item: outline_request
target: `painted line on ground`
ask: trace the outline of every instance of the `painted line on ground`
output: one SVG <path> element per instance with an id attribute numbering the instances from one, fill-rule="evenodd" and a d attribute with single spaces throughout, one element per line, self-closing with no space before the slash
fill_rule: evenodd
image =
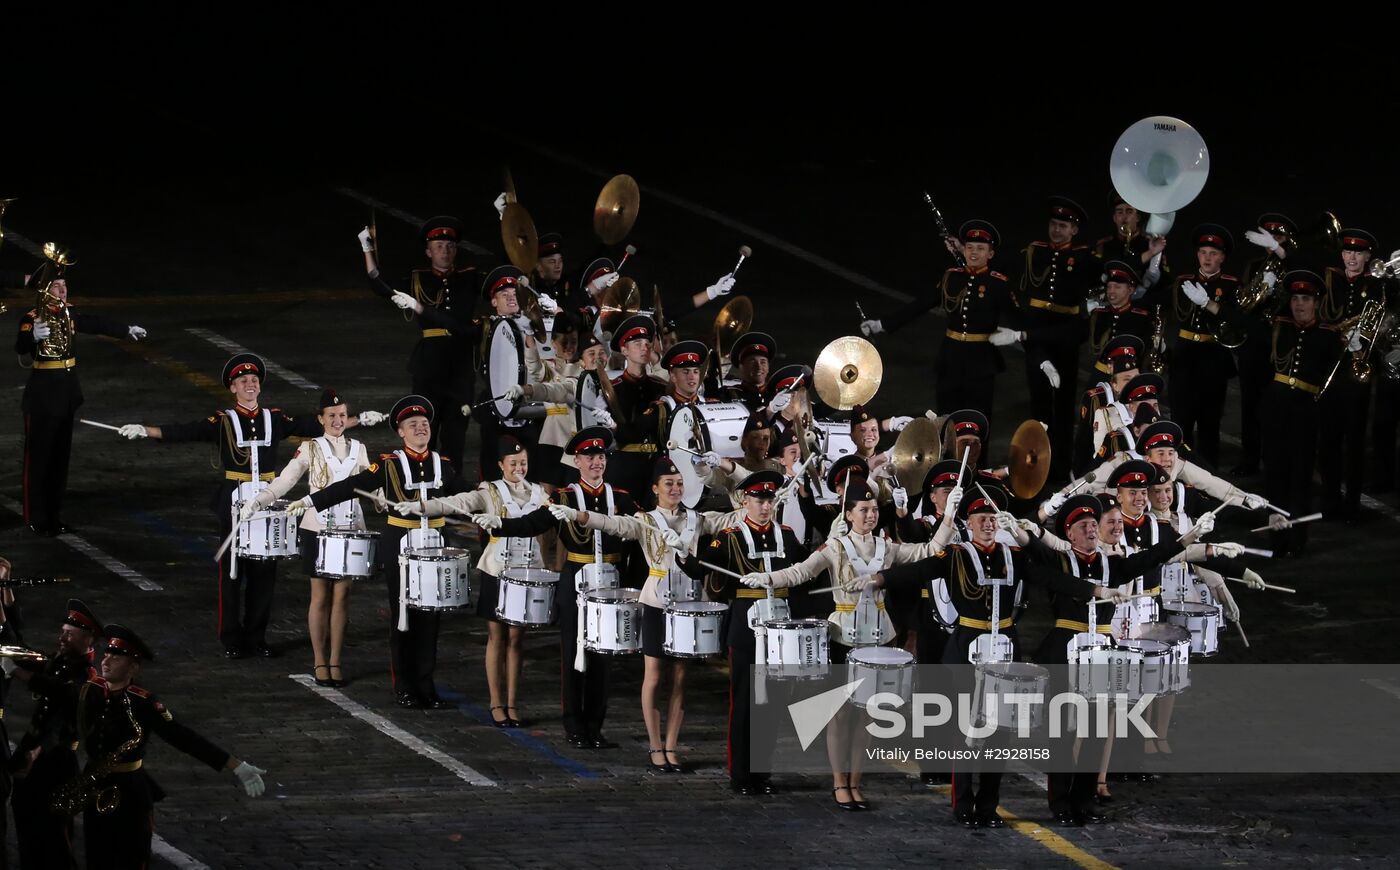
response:
<path id="1" fill-rule="evenodd" d="M 182 380 L 226 402 L 230 399 L 229 390 L 216 380 L 191 368 L 173 357 L 155 350 L 146 343 L 126 342 L 119 342 L 118 347 L 164 370 Z"/>
<path id="2" fill-rule="evenodd" d="M 181 870 L 212 870 L 209 866 L 172 845 L 157 834 L 152 833 L 152 853 Z"/>
<path id="3" fill-rule="evenodd" d="M 434 746 L 408 732 L 383 716 L 374 712 L 335 689 L 316 685 L 313 678 L 306 674 L 289 674 L 289 678 L 342 709 L 351 716 L 364 722 L 419 755 L 436 763 L 470 785 L 484 787 L 495 787 L 497 783 L 484 775 Z"/>
<path id="4" fill-rule="evenodd" d="M 1361 682 L 1400 699 L 1400 688 L 1390 681 L 1372 678 L 1363 678 Z"/>
<path id="5" fill-rule="evenodd" d="M 1060 835 L 1038 823 L 1024 819 L 1006 810 L 1002 807 L 999 811 L 1011 829 L 1017 833 L 1027 837 L 1043 847 L 1087 870 L 1117 870 L 1116 866 L 1105 861 L 1077 846 Z"/>
<path id="6" fill-rule="evenodd" d="M 108 555 L 82 538 L 72 533 L 65 533 L 57 537 L 58 540 L 144 591 L 152 592 L 162 591 L 163 587 L 128 566 L 124 563 Z M 0 506 L 22 517 L 23 506 L 7 497 L 0 496 Z"/>
<path id="7" fill-rule="evenodd" d="M 321 389 L 319 385 L 312 382 L 298 374 L 278 364 L 261 354 L 257 354 L 263 361 L 268 372 L 277 375 L 303 390 L 315 391 Z M 254 353 L 231 340 L 209 330 L 191 327 L 186 328 L 186 332 L 203 339 L 231 354 Z"/>
<path id="8" fill-rule="evenodd" d="M 557 766 L 581 778 L 588 779 L 598 778 L 599 774 L 590 768 L 557 752 L 550 744 L 525 732 L 524 729 L 508 729 L 499 729 L 507 737 L 524 747 L 533 751 Z M 439 684 L 438 691 L 440 697 L 454 704 L 462 713 L 483 724 L 495 724 L 489 712 L 479 706 L 468 702 L 462 693 L 445 689 Z"/>
<path id="9" fill-rule="evenodd" d="M 390 215 L 405 223 L 415 227 L 420 227 L 427 219 L 398 208 L 352 188 L 346 187 L 336 187 L 335 192 Z M 491 256 L 497 256 L 495 252 L 464 239 L 459 241 L 459 246 L 467 249 L 478 255 Z"/>

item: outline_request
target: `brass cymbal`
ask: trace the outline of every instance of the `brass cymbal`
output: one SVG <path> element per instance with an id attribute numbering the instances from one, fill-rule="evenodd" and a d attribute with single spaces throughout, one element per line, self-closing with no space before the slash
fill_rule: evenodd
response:
<path id="1" fill-rule="evenodd" d="M 1008 463 L 1008 480 L 1011 490 L 1019 499 L 1030 499 L 1036 497 L 1044 486 L 1050 473 L 1051 445 L 1046 431 L 1039 421 L 1032 419 L 1023 422 L 1014 433 L 1010 445 Z"/>
<path id="2" fill-rule="evenodd" d="M 940 423 L 921 416 L 909 423 L 900 433 L 891 452 L 891 461 L 898 484 L 908 489 L 920 488 L 929 471 L 941 458 L 943 454 L 940 433 Z"/>
<path id="3" fill-rule="evenodd" d="M 621 416 L 619 401 L 612 383 L 607 372 L 605 361 L 600 358 L 597 363 L 595 371 L 599 386 L 599 391 L 603 398 L 610 413 L 615 416 Z"/>
<path id="4" fill-rule="evenodd" d="M 832 341 L 821 352 L 813 369 L 813 383 L 822 401 L 837 410 L 849 410 L 856 405 L 868 402 L 877 392 L 883 376 L 882 361 L 877 350 L 870 342 L 858 336 L 845 336 Z"/>
<path id="5" fill-rule="evenodd" d="M 502 242 L 506 253 L 512 264 L 528 275 L 533 271 L 538 262 L 538 235 L 532 219 L 526 209 L 518 203 L 512 202 L 506 205 L 502 216 L 501 225 Z"/>
<path id="6" fill-rule="evenodd" d="M 598 295 L 599 316 L 604 330 L 609 332 L 626 317 L 641 310 L 641 291 L 635 280 L 628 276 L 624 275 Z"/>
<path id="7" fill-rule="evenodd" d="M 718 313 L 714 322 L 715 348 L 722 359 L 727 358 L 730 349 L 738 337 L 749 331 L 754 317 L 754 309 L 751 300 L 745 296 L 734 296 Z"/>
<path id="8" fill-rule="evenodd" d="M 513 177 L 509 166 L 503 166 L 503 190 L 508 204 L 518 202 L 518 197 Z"/>
<path id="9" fill-rule="evenodd" d="M 637 218 L 640 202 L 640 191 L 636 181 L 630 175 L 620 174 L 609 180 L 600 193 L 595 204 L 594 215 L 594 228 L 597 235 L 605 244 L 612 245 L 621 242 L 630 232 Z"/>
<path id="10" fill-rule="evenodd" d="M 47 656 L 43 653 L 22 646 L 5 644 L 0 646 L 0 658 L 5 658 L 35 662 L 43 662 L 47 660 Z"/>

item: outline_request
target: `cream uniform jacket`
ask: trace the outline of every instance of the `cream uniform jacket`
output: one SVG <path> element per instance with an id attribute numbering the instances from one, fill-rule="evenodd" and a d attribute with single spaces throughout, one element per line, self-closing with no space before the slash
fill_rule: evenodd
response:
<path id="1" fill-rule="evenodd" d="M 631 516 L 616 516 L 588 512 L 587 528 L 625 539 L 638 541 L 649 566 L 648 577 L 640 593 L 640 603 L 659 608 L 667 606 L 658 593 L 658 587 L 672 571 L 680 571 L 676 551 L 665 546 L 661 539 L 658 519 L 664 519 L 666 526 L 682 536 L 683 557 L 696 555 L 699 538 L 712 535 L 741 521 L 743 511 L 719 512 L 696 512 L 681 505 L 674 511 L 659 507 L 649 512 L 640 512 Z"/>
<path id="2" fill-rule="evenodd" d="M 309 492 L 313 493 L 368 468 L 370 464 L 364 444 L 343 436 L 323 436 L 302 442 L 289 463 L 267 487 L 257 493 L 254 500 L 264 510 L 275 501 L 284 497 L 304 476 L 308 477 Z M 338 527 L 364 530 L 366 526 L 358 500 L 351 499 L 321 512 L 309 510 L 303 513 L 299 527 L 308 532 L 321 532 L 330 524 Z"/>
<path id="3" fill-rule="evenodd" d="M 540 485 L 524 480 L 512 484 L 504 480 L 483 482 L 476 490 L 447 497 L 428 499 L 426 515 L 432 517 L 453 514 L 490 514 L 506 518 L 524 517 L 550 502 L 548 494 Z M 524 567 L 525 552 L 523 546 L 510 544 L 514 539 L 493 536 L 489 538 L 476 567 L 482 572 L 498 577 L 506 567 L 505 558 L 510 554 L 514 567 Z M 538 542 L 534 539 L 522 539 L 528 542 L 530 562 L 537 567 L 543 564 Z M 520 547 L 516 552 L 506 553 L 514 547 Z"/>

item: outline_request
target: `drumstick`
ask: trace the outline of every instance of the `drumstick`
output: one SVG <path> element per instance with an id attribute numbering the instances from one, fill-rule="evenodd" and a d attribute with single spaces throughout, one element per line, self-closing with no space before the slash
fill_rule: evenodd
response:
<path id="1" fill-rule="evenodd" d="M 624 255 L 619 262 L 615 271 L 619 273 L 629 258 L 636 254 L 637 250 L 635 246 L 629 244 L 625 248 Z"/>
<path id="2" fill-rule="evenodd" d="M 739 248 L 739 258 L 734 270 L 731 270 L 730 277 L 736 276 L 745 259 L 751 257 L 753 253 L 751 247 L 744 245 Z"/>
<path id="3" fill-rule="evenodd" d="M 497 401 L 501 401 L 506 399 L 505 395 L 491 397 L 474 404 L 470 406 L 475 409 Z"/>
<path id="4" fill-rule="evenodd" d="M 1297 590 L 1292 588 L 1264 583 L 1263 588 L 1267 590 L 1281 591 L 1290 594 L 1296 594 Z M 1226 577 L 1226 579 L 1239 583 L 1248 585 L 1248 581 L 1240 578 L 1230 577 Z"/>
<path id="5" fill-rule="evenodd" d="M 1274 551 L 1270 550 L 1242 547 L 1242 553 L 1267 558 L 1272 558 L 1274 555 Z"/>
<path id="6" fill-rule="evenodd" d="M 354 493 L 363 497 L 368 498 L 375 502 L 380 509 L 386 510 L 393 505 L 383 496 L 377 493 L 373 493 L 359 489 L 353 489 Z"/>
<path id="7" fill-rule="evenodd" d="M 1206 516 L 1214 517 L 1221 511 L 1237 503 L 1233 498 L 1226 500 L 1224 503 L 1202 515 L 1188 531 L 1178 538 L 1178 543 L 1197 530 Z"/>
<path id="8" fill-rule="evenodd" d="M 120 432 L 120 427 L 114 426 L 107 424 L 80 418 L 78 422 L 95 427 L 116 432 Z"/>
<path id="9" fill-rule="evenodd" d="M 230 546 L 238 530 L 239 524 L 235 522 L 233 528 L 223 541 L 213 557 L 213 561 L 220 561 Z"/>
<path id="10" fill-rule="evenodd" d="M 668 441 L 667 446 L 667 450 L 676 450 L 699 457 L 703 457 L 704 454 L 679 445 L 674 441 Z"/>
<path id="11" fill-rule="evenodd" d="M 1321 519 L 1323 515 L 1320 513 L 1315 513 L 1295 519 L 1290 519 L 1281 527 L 1285 529 L 1298 524 L 1314 521 Z M 1273 527 L 1267 525 L 1265 526 L 1256 528 L 1249 530 L 1252 532 L 1261 532 L 1273 530 Z"/>
<path id="12" fill-rule="evenodd" d="M 1096 479 L 1096 475 L 1091 471 L 1064 493 L 1067 497 L 1071 495 L 1079 489 L 1088 484 L 1093 483 Z"/>
<path id="13" fill-rule="evenodd" d="M 1240 637 L 1246 648 L 1251 647 L 1238 619 L 1235 619 L 1234 625 L 1240 636 Z"/>
<path id="14" fill-rule="evenodd" d="M 701 566 L 718 573 L 737 579 L 742 579 L 744 575 L 739 574 L 722 567 L 703 561 L 698 561 Z"/>

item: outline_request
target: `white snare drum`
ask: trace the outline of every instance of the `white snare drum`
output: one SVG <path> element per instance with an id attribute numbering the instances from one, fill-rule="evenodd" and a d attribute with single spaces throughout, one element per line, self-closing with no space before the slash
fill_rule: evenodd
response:
<path id="1" fill-rule="evenodd" d="M 257 512 L 247 521 L 240 525 L 236 554 L 238 558 L 257 560 L 280 560 L 297 558 L 296 529 L 297 518 L 288 515 L 286 511 L 289 501 L 279 499 L 265 509 Z M 235 517 L 242 506 L 241 501 L 235 508 Z"/>
<path id="2" fill-rule="evenodd" d="M 1140 665 L 1140 659 L 1132 651 L 1114 648 L 1108 635 L 1095 633 L 1079 632 L 1067 644 L 1069 686 L 1071 691 L 1090 698 L 1097 695 L 1129 694 L 1138 679 L 1136 670 Z"/>
<path id="3" fill-rule="evenodd" d="M 585 592 L 609 589 L 617 589 L 620 585 L 620 575 L 615 564 L 589 562 L 581 566 L 575 575 L 575 591 Z"/>
<path id="4" fill-rule="evenodd" d="M 1159 609 L 1157 599 L 1148 597 L 1142 597 L 1116 605 L 1111 624 L 1114 630 L 1114 636 L 1118 638 L 1129 638 L 1138 636 L 1135 633 L 1139 626 L 1159 621 Z"/>
<path id="5" fill-rule="evenodd" d="M 435 611 L 457 610 L 468 606 L 470 598 L 469 574 L 470 554 L 467 550 L 452 548 L 410 549 L 400 554 L 399 563 L 406 576 L 406 604 L 411 609 Z"/>
<path id="6" fill-rule="evenodd" d="M 554 614 L 554 599 L 559 577 L 558 573 L 537 568 L 510 568 L 503 571 L 498 580 L 497 602 L 495 612 L 498 621 L 511 625 L 529 627 L 542 627 L 552 622 Z"/>
<path id="7" fill-rule="evenodd" d="M 699 412 L 699 423 L 709 449 L 726 458 L 740 458 L 744 455 L 741 443 L 744 426 L 751 414 L 746 406 L 740 403 L 704 403 L 696 406 Z"/>
<path id="8" fill-rule="evenodd" d="M 499 318 L 490 328 L 489 339 L 485 352 L 486 372 L 491 396 L 501 396 L 509 387 L 524 385 L 528 380 L 525 358 L 525 340 L 514 320 L 509 318 Z M 515 410 L 515 401 L 499 399 L 491 402 L 491 408 L 500 420 L 510 419 Z"/>
<path id="9" fill-rule="evenodd" d="M 620 655 L 641 652 L 642 610 L 638 591 L 634 589 L 601 589 L 585 592 L 585 625 L 584 646 L 588 651 L 610 655 Z"/>
<path id="10" fill-rule="evenodd" d="M 747 611 L 747 625 L 752 630 L 765 625 L 771 621 L 781 621 L 790 619 L 790 610 L 788 602 L 785 598 L 770 597 L 756 599 Z"/>
<path id="11" fill-rule="evenodd" d="M 998 633 L 994 635 L 989 633 L 978 635 L 969 646 L 968 658 L 970 663 L 977 664 L 1007 663 L 1014 660 L 1014 647 L 1011 639 L 1007 634 Z"/>
<path id="12" fill-rule="evenodd" d="M 977 666 L 971 721 L 977 725 L 989 724 L 995 716 L 996 730 L 1017 731 L 1024 726 L 1033 732 L 1042 726 L 1044 715 L 1044 705 L 1049 679 L 1049 671 L 1038 665 L 1008 661 Z M 1012 696 L 1038 695 L 1040 700 L 1021 704 L 1013 701 Z"/>
<path id="13" fill-rule="evenodd" d="M 376 562 L 378 532 L 354 530 L 327 530 L 319 533 L 317 537 L 317 555 L 314 576 L 338 580 L 367 578 L 372 575 Z"/>
<path id="14" fill-rule="evenodd" d="M 706 657 L 720 655 L 723 645 L 720 631 L 723 618 L 729 607 L 723 603 L 692 600 L 677 602 L 668 606 L 665 611 L 665 638 L 662 649 L 669 655 L 680 657 Z"/>
<path id="15" fill-rule="evenodd" d="M 533 538 L 525 537 L 507 537 L 505 541 L 503 556 L 504 564 L 514 568 L 524 568 L 541 569 L 545 567 L 540 549 Z"/>
<path id="16" fill-rule="evenodd" d="M 680 569 L 671 569 L 658 578 L 656 586 L 656 595 L 666 606 L 679 602 L 692 602 L 699 601 L 702 597 L 702 584 L 701 579 L 692 577 Z"/>
<path id="17" fill-rule="evenodd" d="M 1164 607 L 1166 621 L 1185 628 L 1191 633 L 1190 653 L 1202 657 L 1214 656 L 1218 651 L 1218 630 L 1221 617 L 1221 608 L 1216 605 L 1201 604 L 1190 602 L 1179 602 Z"/>
<path id="18" fill-rule="evenodd" d="M 1195 584 L 1188 565 L 1184 563 L 1169 563 L 1161 566 L 1161 600 L 1165 603 L 1187 600 L 1195 600 L 1194 590 Z"/>
<path id="19" fill-rule="evenodd" d="M 828 622 L 820 619 L 778 619 L 765 622 L 766 638 L 766 651 L 765 662 L 770 676 L 789 678 L 809 679 L 825 677 L 829 670 L 830 660 Z"/>
<path id="20" fill-rule="evenodd" d="M 1153 640 L 1128 638 L 1117 641 L 1119 647 L 1134 652 L 1139 660 L 1137 680 L 1128 693 L 1130 698 L 1137 698 L 1150 693 L 1156 695 L 1168 694 L 1171 689 L 1175 665 L 1172 648 L 1166 643 Z"/>
<path id="21" fill-rule="evenodd" d="M 1191 634 L 1187 629 L 1181 626 L 1169 623 L 1159 622 L 1141 626 L 1137 636 L 1167 644 L 1171 651 L 1172 667 L 1168 687 L 1162 692 L 1166 694 L 1179 694 L 1190 686 L 1189 661 Z"/>
<path id="22" fill-rule="evenodd" d="M 907 706 L 912 698 L 915 657 L 906 650 L 887 647 L 867 647 L 852 650 L 847 657 L 847 682 L 852 683 L 858 680 L 863 680 L 852 692 L 850 703 L 859 707 L 866 707 L 874 695 L 880 693 L 892 693 L 903 699 Z"/>

